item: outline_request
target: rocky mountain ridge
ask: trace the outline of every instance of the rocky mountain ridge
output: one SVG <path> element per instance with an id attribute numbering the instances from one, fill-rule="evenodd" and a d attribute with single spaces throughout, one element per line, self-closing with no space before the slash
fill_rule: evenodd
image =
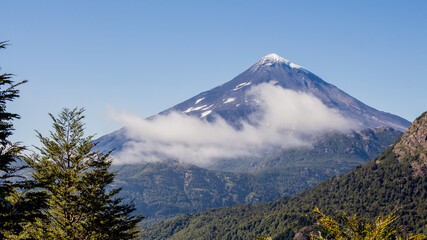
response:
<path id="1" fill-rule="evenodd" d="M 394 145 L 393 150 L 399 160 L 402 161 L 409 158 L 417 160 L 410 162 L 415 176 L 426 174 L 427 170 L 427 111 L 420 116 L 414 122 L 402 136 L 400 141 Z"/>
<path id="2" fill-rule="evenodd" d="M 413 123 L 402 136 L 400 141 L 394 145 L 393 151 L 398 157 L 401 160 L 406 157 L 419 157 L 420 161 L 426 162 L 427 160 L 426 154 L 427 148 L 427 124 L 423 124 L 427 121 L 427 111 L 419 117 Z"/>

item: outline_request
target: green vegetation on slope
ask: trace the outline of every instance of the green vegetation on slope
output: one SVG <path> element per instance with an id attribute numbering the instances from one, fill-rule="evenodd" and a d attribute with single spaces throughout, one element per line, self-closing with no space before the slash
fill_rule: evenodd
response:
<path id="1" fill-rule="evenodd" d="M 427 151 L 426 145 L 408 144 L 400 144 L 415 135 L 421 135 L 418 141 L 426 141 L 427 113 L 418 118 L 396 145 L 415 154 L 407 155 L 402 159 L 395 152 L 395 145 L 390 147 L 371 162 L 358 167 L 349 173 L 322 182 L 315 187 L 296 195 L 273 202 L 256 205 L 240 205 L 229 208 L 215 209 L 200 213 L 182 215 L 150 227 L 144 231 L 143 236 L 148 239 L 252 239 L 258 236 L 264 236 L 271 235 L 273 239 L 292 239 L 296 234 L 303 239 L 304 235 L 312 230 L 313 219 L 308 216 L 310 209 L 317 207 L 327 214 L 337 214 L 344 211 L 351 215 L 356 214 L 362 219 L 371 219 L 381 214 L 397 210 L 397 214 L 401 216 L 397 221 L 398 225 L 403 225 L 410 231 L 416 233 L 422 232 L 427 233 L 427 162 L 425 158 Z"/>
<path id="2" fill-rule="evenodd" d="M 280 197 L 274 186 L 260 181 L 257 177 L 247 173 L 231 173 L 208 170 L 191 165 L 183 165 L 176 162 L 158 162 L 154 163 L 135 165 L 116 166 L 116 170 L 119 174 L 115 184 L 117 186 L 123 187 L 123 194 L 126 198 L 135 199 L 134 203 L 143 211 L 145 216 L 151 216 L 144 221 L 145 225 L 172 216 L 184 213 L 200 211 L 210 208 L 235 205 L 241 203 L 256 203 L 275 200 Z"/>

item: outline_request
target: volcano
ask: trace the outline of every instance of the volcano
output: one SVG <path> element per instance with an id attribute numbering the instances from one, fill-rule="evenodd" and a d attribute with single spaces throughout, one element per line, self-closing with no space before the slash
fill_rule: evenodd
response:
<path id="1" fill-rule="evenodd" d="M 224 119 L 231 124 L 237 126 L 243 120 L 248 120 L 248 116 L 261 109 L 258 108 L 258 100 L 250 97 L 246 92 L 252 87 L 264 83 L 266 83 L 300 92 L 308 93 L 320 99 L 326 106 L 337 110 L 345 117 L 351 119 L 357 123 L 356 129 L 374 128 L 381 126 L 388 126 L 397 130 L 403 131 L 409 126 L 410 122 L 398 116 L 383 112 L 370 107 L 331 84 L 326 82 L 308 70 L 285 59 L 275 54 L 269 54 L 261 59 L 248 69 L 230 81 L 222 85 L 205 92 L 199 94 L 160 113 L 166 114 L 172 111 L 177 111 L 207 119 L 209 121 L 213 121 L 218 116 Z"/>
<path id="2" fill-rule="evenodd" d="M 255 113 L 263 111 L 262 106 L 256 96 L 249 94 L 251 88 L 263 84 L 267 84 L 280 87 L 302 93 L 306 93 L 317 98 L 327 107 L 335 110 L 342 116 L 350 120 L 354 123 L 353 130 L 360 130 L 368 128 L 374 128 L 382 126 L 387 126 L 399 131 L 405 131 L 410 124 L 410 122 L 398 116 L 377 110 L 365 104 L 341 90 L 335 86 L 326 82 L 316 75 L 308 70 L 281 57 L 276 54 L 269 54 L 258 61 L 248 69 L 231 80 L 210 90 L 203 92 L 156 115 L 147 119 L 152 119 L 158 116 L 170 114 L 172 112 L 177 112 L 199 118 L 209 122 L 213 122 L 219 118 L 224 120 L 238 130 L 241 126 L 242 122 L 250 122 L 251 118 Z M 116 149 L 116 152 L 121 150 L 125 142 L 129 140 L 126 134 L 126 128 L 121 129 L 98 139 L 99 144 L 97 149 Z M 311 114 L 307 112 L 307 117 Z"/>

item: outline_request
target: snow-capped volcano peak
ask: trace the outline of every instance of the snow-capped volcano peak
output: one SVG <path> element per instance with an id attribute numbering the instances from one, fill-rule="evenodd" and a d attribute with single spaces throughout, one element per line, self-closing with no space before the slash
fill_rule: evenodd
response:
<path id="1" fill-rule="evenodd" d="M 270 54 L 269 54 L 260 59 L 253 67 L 254 70 L 257 70 L 259 67 L 264 66 L 270 66 L 275 64 L 282 63 L 287 65 L 292 68 L 299 69 L 303 69 L 302 67 L 298 65 L 293 63 L 286 59 L 274 53 Z"/>
<path id="2" fill-rule="evenodd" d="M 281 57 L 275 53 L 271 53 L 273 54 L 269 54 L 260 59 L 259 62 L 263 61 L 264 62 L 281 62 L 288 63 L 290 62 L 286 59 L 282 57 Z"/>

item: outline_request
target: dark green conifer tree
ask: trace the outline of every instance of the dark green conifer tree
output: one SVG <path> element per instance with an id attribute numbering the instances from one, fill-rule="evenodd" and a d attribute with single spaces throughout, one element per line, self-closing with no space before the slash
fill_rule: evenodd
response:
<path id="1" fill-rule="evenodd" d="M 135 208 L 133 203 L 124 204 L 122 198 L 116 197 L 121 189 L 110 189 L 106 187 L 113 182 L 115 174 L 109 171 L 112 161 L 111 157 L 107 154 L 91 151 L 96 145 L 93 140 L 93 136 L 84 137 L 83 109 L 76 108 L 72 110 L 64 109 L 57 118 L 50 114 L 53 121 L 53 129 L 50 133 L 50 137 L 45 137 L 37 133 L 43 147 L 37 149 L 41 152 L 25 159 L 33 169 L 33 178 L 40 183 L 49 195 L 48 208 L 45 213 L 49 218 L 33 225 L 31 235 L 36 238 L 61 239 L 133 239 L 137 237 L 139 232 L 137 228 L 138 223 L 144 218 L 140 215 L 131 215 Z"/>
<path id="2" fill-rule="evenodd" d="M 19 175 L 19 171 L 24 169 L 19 159 L 24 147 L 16 143 L 9 141 L 8 138 L 12 134 L 13 128 L 12 120 L 20 118 L 18 114 L 11 113 L 6 110 L 7 103 L 12 101 L 19 96 L 19 90 L 15 87 L 27 81 L 16 83 L 12 80 L 12 74 L 2 73 L 0 76 L 0 239 L 14 238 L 20 235 L 24 229 L 24 225 L 29 222 L 35 221 L 35 219 L 41 216 L 40 211 L 45 205 L 45 194 L 39 191 L 34 191 L 34 182 L 30 181 Z M 4 49 L 7 45 L 6 42 L 0 42 L 0 49 Z"/>

